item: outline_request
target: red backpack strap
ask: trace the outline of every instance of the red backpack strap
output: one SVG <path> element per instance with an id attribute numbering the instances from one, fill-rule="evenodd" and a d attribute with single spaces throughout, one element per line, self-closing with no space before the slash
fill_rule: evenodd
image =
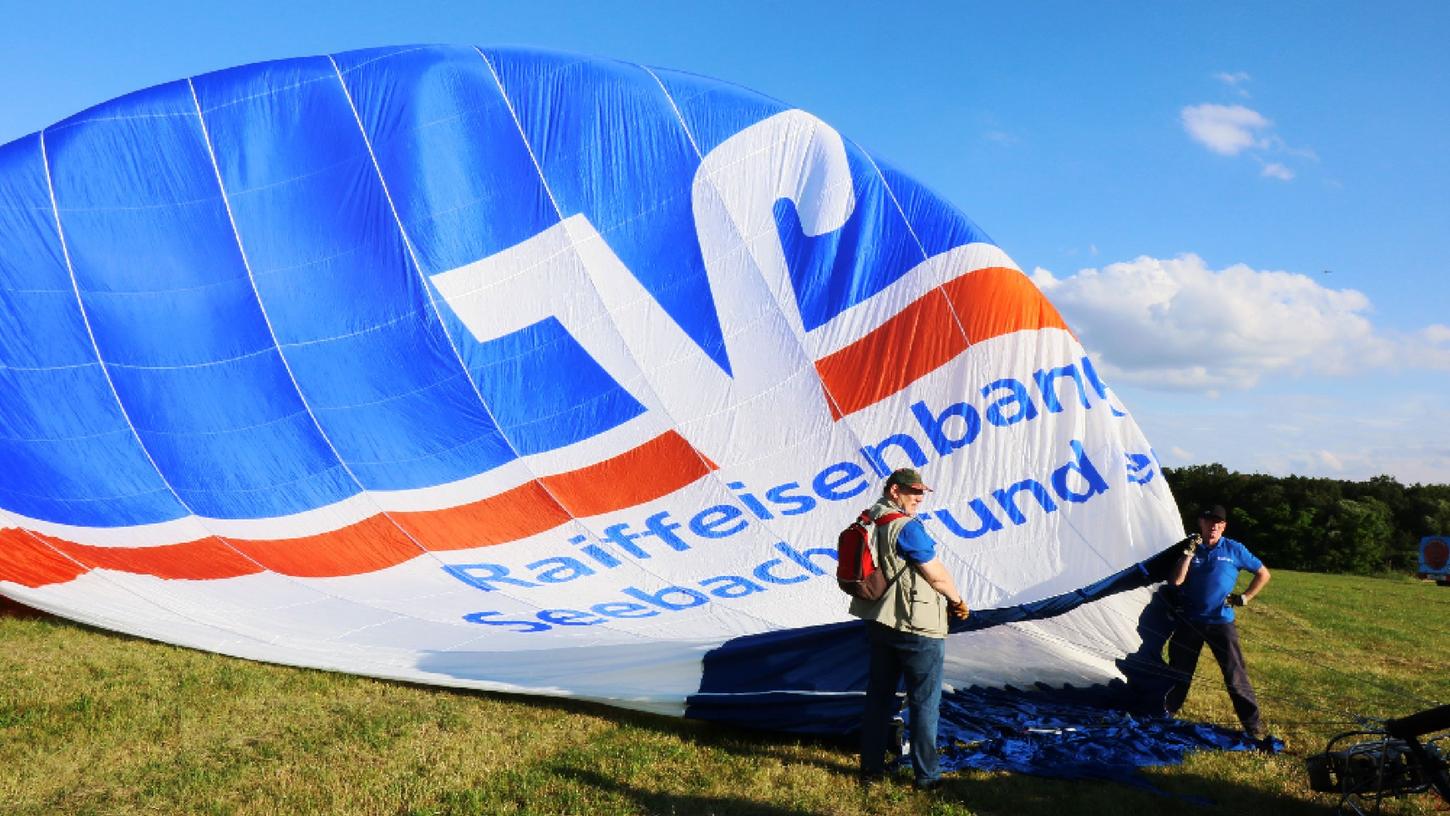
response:
<path id="1" fill-rule="evenodd" d="M 868 507 L 861 512 L 857 520 L 861 524 L 866 526 L 887 524 L 900 518 L 906 517 L 905 513 L 897 511 L 890 511 L 874 518 L 870 514 L 872 508 Z"/>
<path id="2" fill-rule="evenodd" d="M 908 514 L 897 511 L 893 511 L 885 513 L 873 520 L 870 516 L 869 509 L 861 513 L 860 522 L 864 525 L 885 525 L 902 518 L 906 518 Z M 888 586 L 895 584 L 898 579 L 907 571 L 908 566 L 903 566 L 903 568 L 890 578 Z"/>

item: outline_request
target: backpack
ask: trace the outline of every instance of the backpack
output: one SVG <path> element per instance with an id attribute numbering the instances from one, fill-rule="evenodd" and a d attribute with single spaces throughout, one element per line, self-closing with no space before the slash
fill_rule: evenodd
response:
<path id="1" fill-rule="evenodd" d="M 870 516 L 869 511 L 863 511 L 860 516 L 839 534 L 837 545 L 838 564 L 837 569 L 837 581 L 841 590 L 852 597 L 874 602 L 884 596 L 890 583 L 882 570 L 878 569 L 874 562 L 871 545 L 875 526 L 889 523 L 907 515 L 899 512 L 889 512 L 875 519 Z"/>

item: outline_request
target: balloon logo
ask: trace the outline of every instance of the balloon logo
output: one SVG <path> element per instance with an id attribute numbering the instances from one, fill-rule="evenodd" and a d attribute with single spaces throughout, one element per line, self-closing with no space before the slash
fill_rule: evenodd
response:
<path id="1" fill-rule="evenodd" d="M 1430 571 L 1442 571 L 1446 569 L 1447 564 L 1450 560 L 1450 547 L 1444 539 L 1429 537 L 1422 543 L 1422 558 L 1425 568 Z"/>

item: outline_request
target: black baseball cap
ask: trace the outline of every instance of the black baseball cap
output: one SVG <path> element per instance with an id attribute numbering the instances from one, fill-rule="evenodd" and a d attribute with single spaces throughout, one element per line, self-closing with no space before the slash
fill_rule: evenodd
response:
<path id="1" fill-rule="evenodd" d="M 918 471 L 911 468 L 900 468 L 891 473 L 887 480 L 888 485 L 894 484 L 920 491 L 931 492 L 933 489 L 924 484 Z"/>
<path id="2" fill-rule="evenodd" d="M 1215 504 L 1215 505 L 1204 507 L 1198 514 L 1198 518 L 1209 518 L 1223 521 L 1227 521 L 1227 514 L 1225 508 L 1221 505 Z"/>

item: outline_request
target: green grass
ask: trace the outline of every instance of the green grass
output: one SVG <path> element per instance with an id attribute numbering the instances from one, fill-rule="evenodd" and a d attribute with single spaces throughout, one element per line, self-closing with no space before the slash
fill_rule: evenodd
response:
<path id="1" fill-rule="evenodd" d="M 1203 753 L 1178 766 L 1148 770 L 1146 775 L 1164 791 L 1215 800 L 1205 808 L 1111 783 L 1064 782 L 1004 774 L 954 773 L 934 796 L 891 785 L 861 791 L 854 783 L 855 754 L 852 744 L 744 731 L 575 703 L 438 689 L 253 663 L 110 634 L 50 618 L 0 617 L 0 813 L 7 814 L 554 814 L 1051 814 L 1327 814 L 1331 799 L 1308 792 L 1301 762 L 1354 715 L 1399 716 L 1450 697 L 1450 639 L 1443 634 L 1450 615 L 1450 590 L 1421 582 L 1277 572 L 1273 583 L 1241 617 L 1241 635 L 1268 724 L 1289 746 L 1282 756 Z M 1211 658 L 1206 657 L 1183 715 L 1193 720 L 1233 722 L 1232 712 Z M 1387 814 L 1431 814 L 1441 805 L 1432 794 L 1388 803 Z"/>

